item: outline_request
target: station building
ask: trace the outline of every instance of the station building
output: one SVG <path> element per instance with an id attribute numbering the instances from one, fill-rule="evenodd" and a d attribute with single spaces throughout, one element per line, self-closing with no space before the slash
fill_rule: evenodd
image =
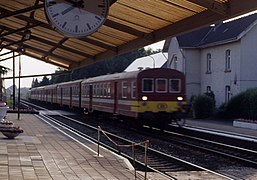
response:
<path id="1" fill-rule="evenodd" d="M 247 89 L 257 87 L 257 65 L 256 61 L 257 57 L 257 13 L 235 20 L 213 25 L 175 37 L 169 38 L 165 41 L 163 51 L 168 53 L 168 59 L 167 63 L 169 68 L 177 69 L 185 73 L 186 79 L 187 99 L 189 100 L 191 96 L 201 94 L 208 92 L 214 92 L 216 104 L 217 107 L 226 102 L 233 96 Z"/>

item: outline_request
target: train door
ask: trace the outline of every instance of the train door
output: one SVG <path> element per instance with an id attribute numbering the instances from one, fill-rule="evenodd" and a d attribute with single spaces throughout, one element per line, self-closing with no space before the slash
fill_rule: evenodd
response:
<path id="1" fill-rule="evenodd" d="M 92 110 L 92 105 L 93 101 L 92 103 L 93 95 L 93 86 L 91 83 L 89 86 L 89 112 L 93 111 Z"/>
<path id="2" fill-rule="evenodd" d="M 114 107 L 113 108 L 114 112 L 112 113 L 117 114 L 117 110 L 118 96 L 118 91 L 117 93 L 118 87 L 118 82 L 115 82 L 114 85 L 114 94 L 113 92 L 114 96 Z"/>

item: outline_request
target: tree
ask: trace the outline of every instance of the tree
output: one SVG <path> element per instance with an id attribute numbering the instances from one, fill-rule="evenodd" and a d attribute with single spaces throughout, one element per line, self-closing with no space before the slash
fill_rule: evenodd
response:
<path id="1" fill-rule="evenodd" d="M 40 86 L 39 85 L 39 83 L 37 78 L 34 80 L 33 78 L 34 81 L 32 85 L 32 88 Z"/>
<path id="2" fill-rule="evenodd" d="M 3 85 L 2 75 L 6 74 L 10 69 L 0 65 L 0 92 L 1 90 L 0 95 L 0 99 L 1 101 L 5 101 L 6 100 L 5 93 L 5 89 Z"/>
<path id="3" fill-rule="evenodd" d="M 44 76 L 42 80 L 39 84 L 39 86 L 43 86 L 51 84 L 50 83 L 49 79 L 45 76 Z"/>

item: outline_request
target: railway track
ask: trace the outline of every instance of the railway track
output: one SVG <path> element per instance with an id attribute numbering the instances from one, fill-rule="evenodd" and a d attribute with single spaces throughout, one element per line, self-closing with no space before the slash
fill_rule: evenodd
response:
<path id="1" fill-rule="evenodd" d="M 166 176 L 169 178 L 174 179 L 174 175 L 177 172 L 206 172 L 210 175 L 219 177 L 222 179 L 236 179 L 236 177 L 222 173 L 219 173 L 209 169 L 202 167 L 179 158 L 174 156 L 169 155 L 166 153 L 156 150 L 152 148 L 148 148 L 147 155 L 148 166 L 145 166 L 145 150 L 143 146 L 136 146 L 135 150 L 135 154 L 132 154 L 131 147 L 127 148 L 122 148 L 122 151 L 113 144 L 115 143 L 110 143 L 110 139 L 109 139 L 102 135 L 101 140 L 101 145 L 119 153 L 129 159 L 134 164 L 133 158 L 136 158 L 135 165 L 136 169 L 143 171 L 150 171 L 157 172 Z M 41 116 L 66 128 L 68 128 L 82 136 L 90 139 L 96 142 L 98 137 L 97 130 L 98 132 L 97 126 L 92 126 L 75 119 L 66 116 L 60 115 L 52 115 L 50 116 L 45 113 L 41 113 Z M 108 135 L 108 137 L 112 139 L 116 144 L 130 146 L 128 145 L 137 144 L 138 139 L 133 141 L 127 139 L 122 137 L 117 136 L 117 131 L 115 134 L 106 132 L 104 133 Z"/>
<path id="2" fill-rule="evenodd" d="M 219 142 L 220 137 L 212 136 L 207 139 L 200 138 L 196 136 L 192 137 L 192 131 L 190 135 L 184 135 L 188 133 L 179 134 L 179 133 L 165 131 L 165 133 L 152 129 L 145 129 L 139 132 L 128 130 L 117 128 L 118 129 L 113 128 L 113 125 L 109 126 L 103 126 L 107 123 L 101 123 L 101 121 L 94 121 L 93 125 L 90 125 L 88 129 L 83 130 L 87 124 L 75 119 L 68 117 L 56 115 L 52 115 L 51 118 L 57 119 L 67 126 L 72 127 L 76 130 L 79 130 L 83 132 L 87 132 L 87 136 L 91 138 L 95 141 L 97 138 L 97 126 L 102 125 L 107 132 L 114 132 L 107 135 L 113 138 L 117 144 L 130 144 L 150 138 L 151 147 L 148 154 L 148 159 L 149 165 L 147 170 L 161 172 L 169 176 L 170 174 L 174 175 L 174 172 L 197 171 L 205 171 L 220 174 L 227 178 L 236 179 L 245 179 L 239 175 L 237 171 L 230 170 L 234 168 L 237 169 L 243 167 L 256 167 L 256 151 L 252 148 L 248 147 L 250 143 L 241 143 L 246 147 L 238 147 L 232 144 L 230 144 L 222 138 L 223 143 Z M 137 147 L 136 151 L 137 165 L 139 170 L 144 170 L 144 151 L 143 147 Z M 107 140 L 103 138 L 100 138 L 104 141 L 102 145 L 106 144 L 114 151 L 119 152 L 115 146 Z M 131 149 L 126 150 L 122 149 L 122 155 L 133 159 L 133 155 L 131 153 Z M 205 161 L 214 163 L 207 164 L 193 159 L 200 159 L 194 157 L 204 157 Z M 180 166 L 176 166 L 173 164 L 181 164 L 191 162 L 189 165 Z M 123 134 L 123 139 L 117 136 L 114 134 Z M 212 164 L 222 164 L 222 168 L 220 168 Z M 228 167 L 229 173 L 225 171 L 223 167 Z M 207 137 L 209 136 L 197 133 L 198 135 Z M 160 150 L 156 155 L 155 149 Z M 167 156 L 158 156 L 162 153 Z M 138 134 L 135 136 L 131 136 L 131 134 Z M 186 153 L 192 155 L 188 157 Z M 78 124 L 83 127 L 78 127 Z M 173 160 L 169 159 L 173 157 Z M 140 166 L 140 161 L 142 162 Z"/>

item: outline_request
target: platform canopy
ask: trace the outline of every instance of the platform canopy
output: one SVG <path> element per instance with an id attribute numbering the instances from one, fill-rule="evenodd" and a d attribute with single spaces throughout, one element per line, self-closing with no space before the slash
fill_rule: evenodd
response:
<path id="1" fill-rule="evenodd" d="M 45 16 L 44 9 L 44 0 L 0 0 L 0 49 L 8 49 L 12 51 L 22 51 L 23 54 L 67 69 L 72 69 L 91 64 L 100 60 L 109 59 L 113 57 L 165 39 L 174 36 L 199 28 L 252 11 L 257 9 L 257 0 L 159 0 L 110 0 L 110 8 L 108 18 L 102 27 L 96 32 L 86 37 L 78 39 L 64 37 L 51 28 Z"/>

